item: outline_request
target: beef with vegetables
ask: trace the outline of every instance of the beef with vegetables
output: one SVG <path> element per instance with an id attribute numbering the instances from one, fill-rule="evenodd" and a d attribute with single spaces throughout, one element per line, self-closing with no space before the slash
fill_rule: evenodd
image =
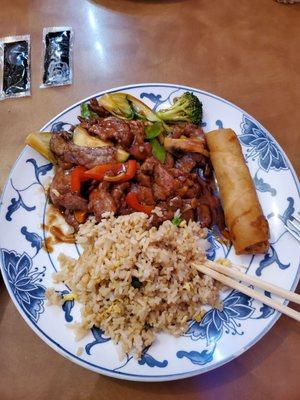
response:
<path id="1" fill-rule="evenodd" d="M 157 226 L 167 219 L 178 225 L 184 220 L 197 220 L 202 227 L 218 226 L 220 230 L 224 229 L 223 211 L 219 199 L 216 195 L 211 164 L 204 134 L 200 126 L 202 115 L 202 105 L 196 96 L 187 92 L 175 100 L 170 108 L 155 112 L 133 96 L 123 93 L 107 94 L 82 105 L 82 111 L 78 124 L 69 132 L 47 133 L 36 133 L 29 135 L 26 142 L 57 164 L 55 175 L 49 189 L 49 200 L 65 215 L 66 221 L 77 230 L 80 223 L 84 222 L 89 215 L 94 215 L 97 221 L 101 220 L 103 213 L 111 212 L 118 216 L 138 211 L 151 215 L 149 221 L 151 225 Z"/>

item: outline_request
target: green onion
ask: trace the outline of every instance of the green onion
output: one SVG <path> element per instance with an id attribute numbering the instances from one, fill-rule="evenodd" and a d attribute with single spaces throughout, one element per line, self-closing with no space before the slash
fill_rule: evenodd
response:
<path id="1" fill-rule="evenodd" d="M 89 110 L 88 104 L 86 103 L 81 103 L 81 116 L 86 119 L 94 118 L 94 119 L 98 117 L 99 116 L 95 113 Z"/>
<path id="2" fill-rule="evenodd" d="M 162 126 L 160 122 L 155 122 L 154 124 L 146 126 L 145 129 L 145 138 L 148 139 L 153 139 L 160 135 L 160 134 L 162 131 Z"/>
<path id="3" fill-rule="evenodd" d="M 131 285 L 135 288 L 139 289 L 142 285 L 142 281 L 141 283 L 140 281 L 137 277 L 133 277 L 132 280 Z"/>
<path id="4" fill-rule="evenodd" d="M 176 216 L 174 216 L 171 222 L 176 226 L 179 226 L 182 221 L 182 219 Z"/>
<path id="5" fill-rule="evenodd" d="M 150 142 L 152 146 L 152 153 L 160 162 L 164 163 L 166 158 L 166 151 L 165 149 L 156 138 L 152 139 L 151 138 Z"/>

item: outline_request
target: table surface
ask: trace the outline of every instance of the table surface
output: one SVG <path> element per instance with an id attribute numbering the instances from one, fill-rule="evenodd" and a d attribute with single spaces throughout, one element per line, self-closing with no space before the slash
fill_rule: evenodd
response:
<path id="1" fill-rule="evenodd" d="M 2 187 L 13 163 L 23 146 L 26 133 L 37 130 L 48 120 L 69 105 L 97 91 L 120 85 L 143 82 L 166 82 L 194 86 L 221 96 L 245 109 L 265 126 L 279 142 L 292 162 L 299 177 L 300 169 L 299 144 L 300 106 L 300 5 L 282 5 L 270 0 L 185 0 L 145 1 L 99 0 L 95 1 L 73 0 L 12 0 L 1 3 L 0 36 L 30 33 L 32 42 L 32 97 L 0 102 L 0 150 L 1 164 L 0 187 Z M 34 334 L 17 313 L 0 279 L 0 398 L 4 400 L 13 399 L 114 399 L 207 399 L 299 399 L 300 387 L 300 325 L 283 316 L 265 337 L 251 349 L 227 365 L 198 377 L 170 383 L 134 383 L 108 378 L 86 370 L 70 362 L 53 351 Z M 74 82 L 72 86 L 57 88 L 39 89 L 41 74 L 41 37 L 43 27 L 70 25 L 75 29 L 74 66 Z"/>

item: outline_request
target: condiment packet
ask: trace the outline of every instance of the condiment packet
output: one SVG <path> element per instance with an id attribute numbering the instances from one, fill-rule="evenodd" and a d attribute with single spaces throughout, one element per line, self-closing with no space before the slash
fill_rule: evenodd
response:
<path id="1" fill-rule="evenodd" d="M 30 78 L 30 35 L 24 35 L 20 36 L 13 36 L 5 37 L 0 39 L 0 100 L 18 97 L 30 96 L 31 79 Z"/>
<path id="2" fill-rule="evenodd" d="M 43 29 L 43 41 L 44 49 L 43 53 L 42 76 L 42 84 L 39 86 L 42 88 L 72 84 L 73 76 L 73 52 L 74 32 L 72 28 L 68 27 L 49 27 Z"/>

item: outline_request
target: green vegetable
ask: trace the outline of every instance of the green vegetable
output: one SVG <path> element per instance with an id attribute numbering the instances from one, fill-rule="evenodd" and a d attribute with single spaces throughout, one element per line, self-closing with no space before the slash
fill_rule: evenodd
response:
<path id="1" fill-rule="evenodd" d="M 146 126 L 145 129 L 145 138 L 148 139 L 153 139 L 158 136 L 159 136 L 162 131 L 162 124 L 159 122 L 155 122 L 154 124 Z"/>
<path id="2" fill-rule="evenodd" d="M 182 219 L 180 217 L 174 216 L 171 222 L 176 226 L 179 226 L 182 221 Z"/>
<path id="3" fill-rule="evenodd" d="M 147 331 L 152 328 L 152 325 L 146 322 L 144 325 L 145 332 L 146 331 Z"/>
<path id="4" fill-rule="evenodd" d="M 90 147 L 101 147 L 110 146 L 113 144 L 110 142 L 106 142 L 102 140 L 98 137 L 90 135 L 87 130 L 79 125 L 74 129 L 73 136 L 73 143 L 79 146 Z"/>
<path id="5" fill-rule="evenodd" d="M 127 95 L 124 93 L 118 92 L 120 93 L 115 93 L 105 94 L 97 99 L 99 105 L 103 107 L 113 115 L 122 119 L 130 120 L 134 118 L 134 112 L 130 104 L 127 99 Z"/>
<path id="6" fill-rule="evenodd" d="M 131 95 L 121 92 L 115 93 L 109 93 L 102 96 L 97 99 L 99 105 L 100 105 L 112 114 L 120 118 L 128 120 L 135 119 L 147 120 L 153 122 L 160 121 L 156 114 L 144 103 L 138 99 Z"/>
<path id="7" fill-rule="evenodd" d="M 152 154 L 162 163 L 164 163 L 166 158 L 166 151 L 165 149 L 156 138 L 152 139 L 150 141 L 152 148 Z"/>
<path id="8" fill-rule="evenodd" d="M 198 98 L 192 92 L 186 92 L 179 97 L 175 98 L 173 104 L 170 108 L 161 110 L 156 112 L 156 114 L 160 119 L 169 123 L 184 122 L 189 122 L 198 125 L 202 122 L 202 104 Z"/>
<path id="9" fill-rule="evenodd" d="M 81 103 L 81 116 L 86 119 L 94 119 L 98 117 L 98 115 L 92 111 L 90 111 L 87 103 Z"/>
<path id="10" fill-rule="evenodd" d="M 132 280 L 131 285 L 135 288 L 139 289 L 142 285 L 142 281 L 141 283 L 140 281 L 137 277 L 133 277 Z"/>
<path id="11" fill-rule="evenodd" d="M 53 163 L 57 163 L 55 156 L 52 152 L 50 148 L 50 142 L 52 134 L 52 132 L 43 132 L 37 131 L 39 132 L 33 132 L 28 135 L 25 140 L 25 143 L 30 146 L 37 151 L 47 159 Z"/>
<path id="12" fill-rule="evenodd" d="M 152 111 L 151 108 L 141 101 L 133 96 L 128 94 L 125 95 L 127 99 L 130 104 L 133 111 L 136 119 L 147 120 L 151 122 L 153 122 L 160 121 L 155 112 Z"/>

